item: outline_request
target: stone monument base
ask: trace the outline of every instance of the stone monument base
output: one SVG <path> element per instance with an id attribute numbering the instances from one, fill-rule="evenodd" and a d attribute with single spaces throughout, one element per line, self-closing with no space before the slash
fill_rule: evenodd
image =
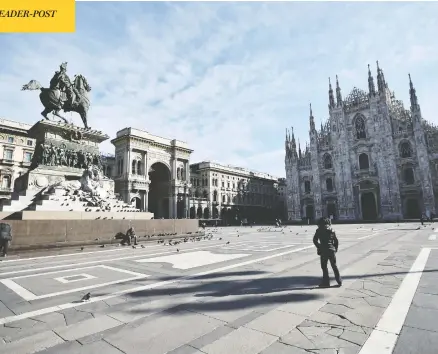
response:
<path id="1" fill-rule="evenodd" d="M 37 123 L 29 130 L 29 136 L 36 139 L 36 146 L 30 170 L 15 181 L 14 190 L 9 201 L 5 201 L 0 207 L 0 211 L 12 214 L 10 217 L 28 220 L 64 219 L 68 220 L 77 219 L 134 219 L 141 211 L 133 206 L 122 201 L 114 192 L 114 181 L 102 175 L 99 144 L 110 137 L 97 131 L 81 128 L 67 124 L 44 120 Z M 149 219 L 153 218 L 153 213 L 142 213 L 141 219 Z"/>

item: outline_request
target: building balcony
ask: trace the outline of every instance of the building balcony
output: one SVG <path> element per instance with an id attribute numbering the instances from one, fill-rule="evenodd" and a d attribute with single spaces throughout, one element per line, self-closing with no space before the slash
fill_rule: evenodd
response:
<path id="1" fill-rule="evenodd" d="M 13 189 L 12 187 L 0 187 L 0 193 L 12 193 Z"/>
<path id="2" fill-rule="evenodd" d="M 31 161 L 23 161 L 19 164 L 23 167 L 30 167 L 31 165 Z"/>

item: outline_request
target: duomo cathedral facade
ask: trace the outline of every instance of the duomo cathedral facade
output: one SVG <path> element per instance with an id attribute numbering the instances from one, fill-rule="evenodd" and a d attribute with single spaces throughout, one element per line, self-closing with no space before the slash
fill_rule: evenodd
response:
<path id="1" fill-rule="evenodd" d="M 309 129 L 310 141 L 303 150 L 296 142 L 293 131 L 286 131 L 285 153 L 285 162 L 287 190 L 286 194 L 287 212 L 289 221 L 298 221 L 304 218 L 315 218 L 326 216 L 341 220 L 386 220 L 418 218 L 420 213 L 435 214 L 438 200 L 438 129 L 423 118 L 414 86 L 409 75 L 410 109 L 405 109 L 402 101 L 396 99 L 394 92 L 390 91 L 382 70 L 377 63 L 377 71 L 376 84 L 368 66 L 368 92 L 356 88 L 343 100 L 337 76 L 334 91 L 329 81 L 329 117 L 325 124 L 317 131 L 310 106 Z"/>

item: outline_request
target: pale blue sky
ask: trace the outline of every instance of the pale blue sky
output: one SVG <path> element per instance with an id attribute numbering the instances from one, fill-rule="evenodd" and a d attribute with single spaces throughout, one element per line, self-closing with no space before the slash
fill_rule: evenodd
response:
<path id="1" fill-rule="evenodd" d="M 438 89 L 438 4 L 414 2 L 392 3 L 315 3 L 216 3 L 82 2 L 77 4 L 77 25 L 75 34 L 0 34 L 0 117 L 32 123 L 36 122 L 42 109 L 37 92 L 20 92 L 21 86 L 34 78 L 45 86 L 62 61 L 68 61 L 68 71 L 71 76 L 80 73 L 86 76 L 92 88 L 91 94 L 90 125 L 114 137 L 116 131 L 127 126 L 137 127 L 154 134 L 186 141 L 195 150 L 191 162 L 207 159 L 246 167 L 284 177 L 284 143 L 285 127 L 294 126 L 296 135 L 304 145 L 308 135 L 309 102 L 311 102 L 317 124 L 328 117 L 328 77 L 338 74 L 344 98 L 354 86 L 367 90 L 367 63 L 371 64 L 375 76 L 375 60 L 379 61 L 391 90 L 409 106 L 408 71 L 412 75 L 424 117 L 438 124 L 435 105 Z M 66 114 L 80 125 L 80 118 L 75 114 Z M 112 153 L 112 146 L 105 142 L 103 149 Z"/>

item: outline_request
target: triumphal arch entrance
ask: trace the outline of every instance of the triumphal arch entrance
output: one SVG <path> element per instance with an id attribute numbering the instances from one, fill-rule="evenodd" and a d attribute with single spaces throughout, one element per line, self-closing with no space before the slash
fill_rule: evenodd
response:
<path id="1" fill-rule="evenodd" d="M 192 151 L 185 142 L 155 136 L 145 131 L 133 128 L 126 128 L 117 132 L 116 138 L 111 141 L 115 148 L 115 155 L 114 170 L 112 174 L 115 181 L 115 189 L 125 201 L 135 205 L 142 211 L 148 211 L 154 213 L 154 218 L 189 218 L 189 190 L 190 186 L 189 169 L 189 162 Z"/>

